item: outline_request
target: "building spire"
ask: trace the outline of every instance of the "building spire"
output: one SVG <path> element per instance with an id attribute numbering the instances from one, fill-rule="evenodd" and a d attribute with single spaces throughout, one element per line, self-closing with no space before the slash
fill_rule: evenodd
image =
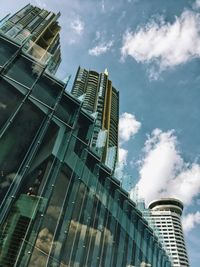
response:
<path id="1" fill-rule="evenodd" d="M 105 74 L 108 76 L 108 72 L 107 68 L 105 68 L 104 73 Z"/>

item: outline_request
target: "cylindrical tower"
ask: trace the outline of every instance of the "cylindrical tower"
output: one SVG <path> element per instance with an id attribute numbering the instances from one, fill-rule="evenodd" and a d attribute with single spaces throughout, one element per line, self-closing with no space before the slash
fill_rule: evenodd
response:
<path id="1" fill-rule="evenodd" d="M 189 267 L 188 257 L 185 244 L 181 221 L 181 217 L 183 209 L 183 204 L 180 200 L 173 198 L 164 198 L 152 201 L 149 205 L 150 213 L 153 223 L 158 230 L 158 233 L 161 240 L 163 240 L 165 246 L 168 253 L 171 258 L 174 267 Z"/>

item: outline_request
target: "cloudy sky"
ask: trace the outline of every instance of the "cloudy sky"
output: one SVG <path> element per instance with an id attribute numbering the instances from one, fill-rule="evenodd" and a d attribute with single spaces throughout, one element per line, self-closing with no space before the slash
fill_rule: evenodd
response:
<path id="1" fill-rule="evenodd" d="M 78 65 L 99 71 L 103 71 L 108 68 L 110 78 L 115 86 L 120 92 L 120 160 L 119 173 L 126 173 L 121 177 L 123 185 L 133 194 L 133 187 L 137 184 L 139 196 L 145 198 L 146 203 L 158 197 L 165 196 L 177 197 L 182 200 L 185 206 L 183 221 L 189 253 L 191 267 L 198 267 L 200 260 L 200 142 L 200 118 L 200 1 L 190 0 L 150 0 L 75 0 L 71 1 L 61 0 L 32 0 L 31 3 L 56 12 L 61 11 L 60 24 L 62 26 L 61 39 L 63 61 L 57 75 L 63 79 L 68 75 L 72 74 L 71 86 Z M 17 10 L 29 2 L 25 0 L 1 0 L 0 16 L 2 17 Z"/>

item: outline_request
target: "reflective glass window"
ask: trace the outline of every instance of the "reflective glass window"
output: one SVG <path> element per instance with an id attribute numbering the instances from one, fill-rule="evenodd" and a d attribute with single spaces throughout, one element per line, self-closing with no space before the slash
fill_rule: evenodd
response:
<path id="1" fill-rule="evenodd" d="M 52 248 L 52 254 L 56 249 L 61 250 L 61 244 L 54 239 L 55 230 L 59 230 L 57 226 L 62 217 L 60 216 L 62 212 L 62 207 L 64 203 L 65 197 L 68 191 L 69 182 L 71 174 L 69 169 L 64 165 L 62 169 L 58 175 L 53 187 L 51 187 L 52 193 L 49 199 L 48 207 L 46 213 L 45 213 L 43 222 L 40 228 L 31 258 L 29 265 L 32 266 L 44 266 L 47 259 L 43 258 L 43 254 L 42 256 L 39 251 L 43 251 L 47 255 L 49 255 Z M 37 265 L 36 264 L 37 261 Z"/>
<path id="2" fill-rule="evenodd" d="M 63 121 L 70 125 L 72 125 L 74 121 L 76 113 L 76 111 L 78 108 L 78 106 L 71 100 L 65 95 L 63 95 L 61 101 L 60 101 L 55 113 L 56 116 Z"/>
<path id="3" fill-rule="evenodd" d="M 26 175 L 23 179 L 23 182 L 20 189 L 18 194 L 24 193 L 33 196 L 37 196 L 41 195 L 43 189 L 45 184 L 45 178 L 51 165 L 53 156 L 52 155 L 53 148 L 55 144 L 57 135 L 58 133 L 58 128 L 56 124 L 52 122 L 51 122 L 49 127 L 41 143 L 32 163 L 27 174 Z"/>
<path id="4" fill-rule="evenodd" d="M 77 137 L 87 143 L 90 139 L 92 135 L 93 129 L 93 122 L 91 121 L 85 116 L 81 113 L 79 115 L 78 122 L 77 122 L 75 134 L 77 135 Z"/>
<path id="5" fill-rule="evenodd" d="M 15 45 L 4 39 L 0 37 L 0 66 L 4 66 L 4 65 L 13 55 L 19 48 Z"/>
<path id="6" fill-rule="evenodd" d="M 38 63 L 32 61 L 25 57 L 21 56 L 19 57 L 18 57 L 13 61 L 11 66 L 6 74 L 7 76 L 24 85 L 30 88 L 36 80 L 39 75 L 41 74 L 42 70 L 42 69 L 41 65 L 37 64 Z"/>
<path id="7" fill-rule="evenodd" d="M 0 186 L 0 201 L 3 198 L 14 178 L 17 172 L 19 167 L 23 161 L 26 154 L 42 122 L 43 114 L 34 106 L 30 102 L 26 102 L 22 107 L 22 108 L 16 117 L 11 125 L 0 140 L 0 171 L 1 175 Z"/>
<path id="8" fill-rule="evenodd" d="M 49 76 L 43 75 L 38 81 L 34 87 L 32 92 L 32 96 L 43 102 L 49 106 L 52 107 L 55 105 L 57 97 L 61 93 L 62 87 L 57 83 L 53 80 L 48 77 Z"/>
<path id="9" fill-rule="evenodd" d="M 17 108 L 21 102 L 23 98 L 21 94 L 11 85 L 2 79 L 0 79 L 0 130 L 2 127 L 9 118 L 14 112 Z"/>

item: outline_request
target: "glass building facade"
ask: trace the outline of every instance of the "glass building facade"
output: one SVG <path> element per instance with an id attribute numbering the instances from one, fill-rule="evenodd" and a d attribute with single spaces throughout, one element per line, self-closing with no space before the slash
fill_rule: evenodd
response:
<path id="1" fill-rule="evenodd" d="M 0 25 L 0 32 L 5 35 L 12 40 L 14 39 L 19 45 L 23 45 L 23 49 L 25 49 L 27 53 L 35 58 L 42 63 L 46 63 L 48 60 L 48 69 L 51 73 L 55 73 L 61 61 L 60 40 L 60 27 L 57 21 L 61 13 L 56 14 L 32 5 L 28 4 L 20 10 L 11 16 L 5 17 Z"/>
<path id="2" fill-rule="evenodd" d="M 93 266 L 117 267 L 134 266 L 171 267 L 170 261 L 154 233 L 130 199 L 127 192 L 122 189 L 119 182 L 111 175 L 112 171 L 102 163 L 100 155 L 91 150 L 92 137 L 95 127 L 94 118 L 82 108 L 83 103 L 67 92 L 65 84 L 48 73 L 48 65 L 43 65 L 25 52 L 19 44 L 13 42 L 4 35 L 0 35 L 0 201 L 0 267 L 46 267 Z"/>

